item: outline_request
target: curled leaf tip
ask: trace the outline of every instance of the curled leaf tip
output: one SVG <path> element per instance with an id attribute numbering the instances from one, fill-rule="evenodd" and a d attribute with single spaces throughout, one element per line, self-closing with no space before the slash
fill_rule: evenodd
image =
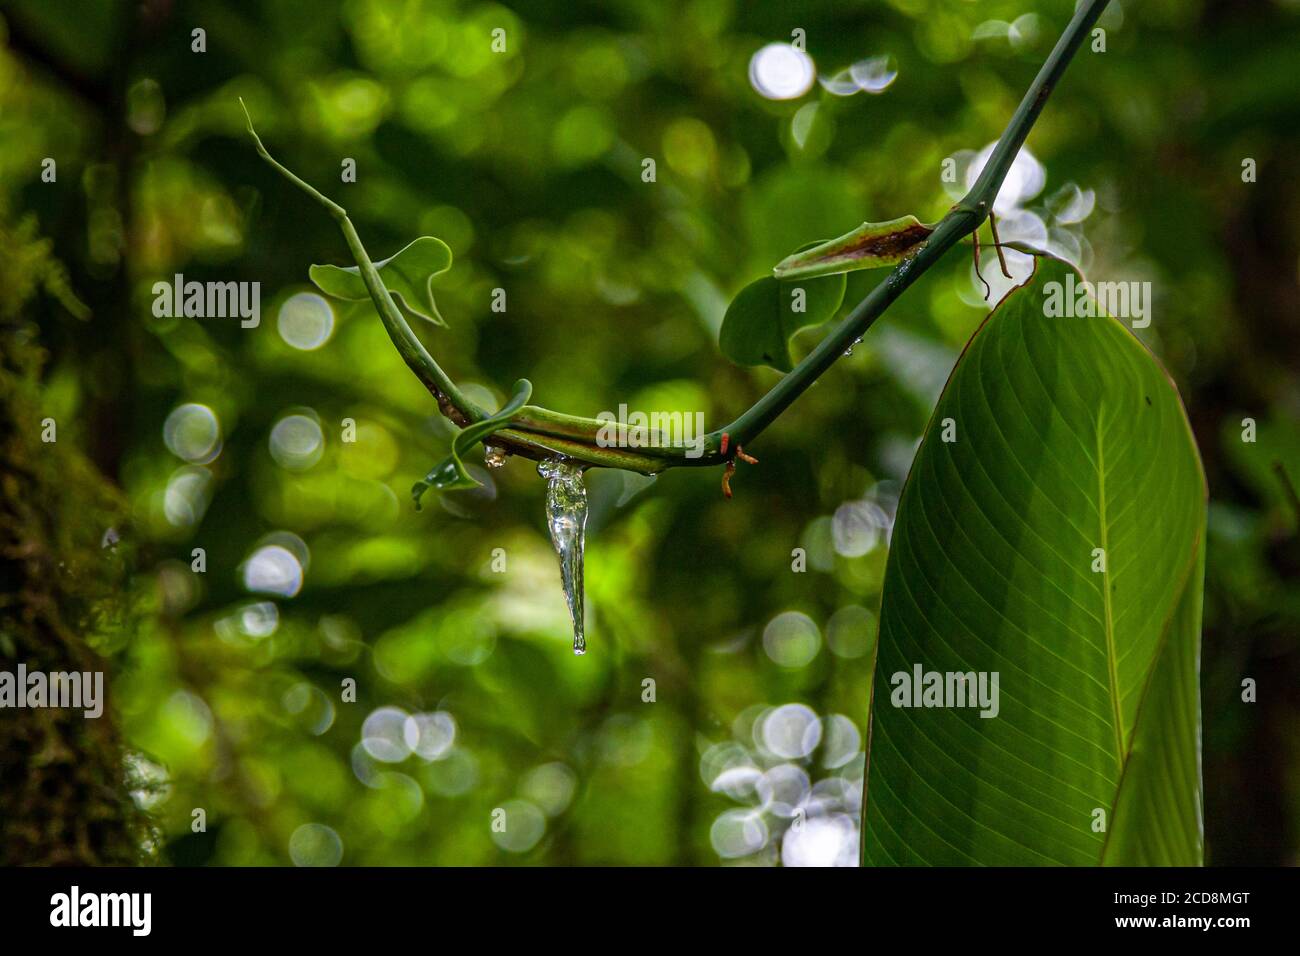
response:
<path id="1" fill-rule="evenodd" d="M 773 276 L 780 279 L 818 276 L 895 265 L 919 249 L 934 231 L 932 226 L 922 223 L 914 216 L 910 215 L 882 223 L 865 223 L 842 236 L 796 252 L 780 262 L 773 269 Z"/>
<path id="2" fill-rule="evenodd" d="M 499 411 L 465 427 L 453 439 L 450 455 L 437 464 L 424 478 L 413 485 L 412 494 L 416 509 L 420 510 L 422 496 L 430 487 L 446 491 L 478 488 L 480 483 L 467 471 L 462 458 L 471 446 L 510 424 L 513 419 L 519 416 L 531 396 L 532 384 L 528 379 L 518 379 L 515 384 L 511 398 Z"/>

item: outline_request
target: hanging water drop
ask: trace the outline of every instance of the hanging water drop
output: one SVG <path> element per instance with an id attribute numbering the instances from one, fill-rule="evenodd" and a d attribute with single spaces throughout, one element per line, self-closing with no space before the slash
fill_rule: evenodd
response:
<path id="1" fill-rule="evenodd" d="M 587 500 L 582 468 L 574 463 L 558 459 L 542 461 L 538 467 L 539 474 L 548 480 L 546 510 L 549 533 L 559 561 L 563 587 L 573 626 L 573 648 L 575 654 L 585 654 L 583 565 L 585 527 L 587 516 Z"/>
<path id="2" fill-rule="evenodd" d="M 509 454 L 501 446 L 487 445 L 485 448 L 484 460 L 487 467 L 492 468 L 499 468 L 503 467 Z"/>

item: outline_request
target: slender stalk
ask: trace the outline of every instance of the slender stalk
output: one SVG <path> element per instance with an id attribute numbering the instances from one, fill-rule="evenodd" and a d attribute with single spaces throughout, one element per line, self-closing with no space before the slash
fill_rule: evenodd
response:
<path id="1" fill-rule="evenodd" d="M 852 310 L 839 326 L 753 406 L 727 426 L 709 436 L 708 448 L 716 448 L 723 432 L 728 433 L 731 442 L 742 445 L 752 441 L 841 356 L 910 285 L 965 236 L 975 231 L 987 216 L 1013 162 L 1049 96 L 1084 39 L 1098 19 L 1110 0 L 1088 0 L 1081 4 L 1029 88 L 977 180 L 964 199 L 947 214 L 919 252 L 899 265 Z"/>
<path id="2" fill-rule="evenodd" d="M 650 447 L 634 451 L 602 447 L 595 438 L 602 423 L 530 405 L 510 425 L 483 440 L 503 447 L 515 454 L 537 459 L 559 454 L 591 465 L 625 468 L 651 474 L 669 467 L 713 465 L 728 461 L 738 448 L 753 440 L 818 379 L 919 276 L 966 236 L 974 233 L 986 218 L 1012 164 L 1050 94 L 1109 0 L 1084 0 L 1027 91 L 971 191 L 951 209 L 917 253 L 894 268 L 808 356 L 747 411 L 725 427 L 704 436 L 702 453 L 689 458 L 681 448 Z M 368 291 L 389 334 L 406 363 L 437 400 L 443 414 L 460 426 L 485 418 L 487 413 L 470 401 L 439 366 L 412 332 L 372 263 L 345 210 L 276 161 L 263 146 L 249 119 L 248 128 L 259 154 L 280 173 L 323 206 L 339 224 Z M 722 435 L 729 435 L 728 454 L 722 452 Z"/>
<path id="3" fill-rule="evenodd" d="M 435 361 L 409 327 L 374 266 L 344 208 L 321 193 L 271 156 L 256 133 L 246 107 L 240 99 L 247 121 L 247 127 L 259 155 L 282 175 L 323 206 L 338 223 L 369 294 L 391 339 L 405 362 L 437 400 L 440 408 L 447 417 L 461 426 L 485 417 L 486 413 L 467 398 Z"/>

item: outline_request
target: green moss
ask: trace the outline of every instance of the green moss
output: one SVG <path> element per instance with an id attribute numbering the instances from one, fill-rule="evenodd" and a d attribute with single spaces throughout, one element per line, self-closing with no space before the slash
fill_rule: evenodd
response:
<path id="1" fill-rule="evenodd" d="M 58 422 L 57 441 L 43 441 L 43 420 L 50 417 L 41 379 L 44 354 L 38 343 L 35 326 L 23 318 L 39 288 L 66 302 L 74 302 L 61 269 L 28 222 L 14 229 L 0 221 L 0 247 L 7 249 L 0 271 L 0 669 L 13 671 L 20 662 L 30 671 L 107 671 L 107 663 L 91 646 L 124 623 L 125 556 L 120 546 L 103 546 L 105 531 L 120 528 L 124 510 L 117 492 L 75 446 L 69 423 Z M 101 717 L 88 720 L 80 710 L 48 708 L 6 710 L 0 724 L 0 865 L 96 865 L 141 863 L 148 825 L 130 796 L 122 745 L 113 718 L 111 697 Z"/>

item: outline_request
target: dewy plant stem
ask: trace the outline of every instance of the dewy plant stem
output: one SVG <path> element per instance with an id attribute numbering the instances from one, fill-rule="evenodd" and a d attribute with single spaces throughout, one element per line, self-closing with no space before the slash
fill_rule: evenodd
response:
<path id="1" fill-rule="evenodd" d="M 585 464 L 654 473 L 670 467 L 712 465 L 733 461 L 737 449 L 751 442 L 843 355 L 912 283 L 966 236 L 974 233 L 987 217 L 1014 160 L 1059 79 L 1110 0 L 1087 0 L 1079 4 L 1073 17 L 1026 92 L 972 189 L 951 209 L 916 253 L 896 266 L 802 361 L 751 407 L 725 427 L 704 436 L 702 455 L 689 458 L 679 448 L 609 449 L 595 442 L 601 422 L 530 405 L 508 426 L 483 440 L 519 456 L 539 460 L 560 456 Z M 423 346 L 405 320 L 368 255 L 345 210 L 274 159 L 264 147 L 249 118 L 248 128 L 260 155 L 278 171 L 323 206 L 338 223 L 363 280 L 388 333 L 407 365 L 437 400 L 442 413 L 460 427 L 484 419 L 488 413 L 469 400 Z"/>

